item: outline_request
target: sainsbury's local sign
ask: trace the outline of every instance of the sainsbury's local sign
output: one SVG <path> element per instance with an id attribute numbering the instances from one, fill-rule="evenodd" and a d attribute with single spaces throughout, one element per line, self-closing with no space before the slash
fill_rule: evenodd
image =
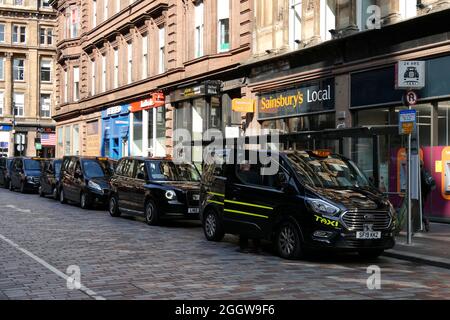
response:
<path id="1" fill-rule="evenodd" d="M 265 119 L 286 117 L 299 116 L 308 114 L 334 110 L 334 79 L 326 79 L 304 84 L 286 90 L 260 94 L 258 102 L 258 119 Z"/>

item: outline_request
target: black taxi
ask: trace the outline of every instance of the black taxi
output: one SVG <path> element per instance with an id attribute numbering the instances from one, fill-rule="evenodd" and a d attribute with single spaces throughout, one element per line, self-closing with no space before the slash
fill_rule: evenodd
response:
<path id="1" fill-rule="evenodd" d="M 19 157 L 14 157 L 11 164 L 9 189 L 12 191 L 18 189 L 23 193 L 29 191 L 34 192 L 38 191 L 41 171 L 41 164 L 43 159 L 39 158 Z"/>
<path id="2" fill-rule="evenodd" d="M 51 195 L 56 201 L 58 199 L 58 195 L 60 176 L 60 171 L 62 163 L 62 159 L 50 159 L 43 162 L 41 168 L 40 184 L 38 193 L 42 197 L 47 195 Z"/>
<path id="3" fill-rule="evenodd" d="M 201 189 L 201 220 L 206 238 L 211 241 L 220 241 L 226 233 L 241 235 L 250 238 L 271 240 L 279 256 L 289 259 L 298 258 L 311 249 L 324 249 L 354 251 L 367 258 L 376 258 L 386 249 L 392 248 L 395 244 L 394 233 L 396 214 L 392 206 L 385 196 L 375 189 L 354 162 L 340 155 L 325 150 L 274 152 L 246 151 L 246 157 L 235 156 L 233 150 L 225 150 L 214 153 L 214 160 L 204 165 Z M 259 159 L 249 162 L 244 159 Z"/>
<path id="4" fill-rule="evenodd" d="M 100 157 L 74 156 L 64 156 L 61 167 L 59 189 L 59 199 L 62 204 L 68 201 L 79 203 L 83 209 L 87 209 L 95 204 L 106 205 L 109 197 L 109 180 L 113 173 L 113 168 L 111 163 L 108 158 Z"/>
<path id="5" fill-rule="evenodd" d="M 11 165 L 13 161 L 13 158 L 8 158 L 2 157 L 4 158 L 0 158 L 0 184 L 4 186 L 4 188 L 8 189 L 9 187 L 10 181 L 10 177 Z"/>
<path id="6" fill-rule="evenodd" d="M 194 165 L 187 163 L 175 163 L 169 158 L 124 157 L 119 161 L 115 173 L 110 181 L 111 187 L 111 194 L 109 204 L 109 213 L 113 216 L 119 216 L 123 213 L 134 215 L 143 215 L 149 225 L 154 225 L 164 218 L 198 219 L 199 209 L 200 174 Z"/>

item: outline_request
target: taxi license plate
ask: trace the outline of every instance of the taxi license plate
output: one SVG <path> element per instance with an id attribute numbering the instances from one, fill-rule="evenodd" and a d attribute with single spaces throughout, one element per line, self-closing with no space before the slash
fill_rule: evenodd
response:
<path id="1" fill-rule="evenodd" d="M 199 208 L 188 208 L 188 213 L 190 214 L 199 213 Z"/>
<path id="2" fill-rule="evenodd" d="M 360 231 L 356 233 L 356 238 L 359 239 L 381 239 L 381 232 L 377 231 Z"/>

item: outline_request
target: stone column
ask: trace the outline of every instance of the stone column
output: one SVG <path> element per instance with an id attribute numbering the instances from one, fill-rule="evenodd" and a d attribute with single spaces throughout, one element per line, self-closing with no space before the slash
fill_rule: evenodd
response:
<path id="1" fill-rule="evenodd" d="M 5 83 L 4 100 L 4 115 L 7 116 L 12 116 L 13 91 L 14 90 L 13 85 L 13 54 L 9 52 L 5 54 Z"/>

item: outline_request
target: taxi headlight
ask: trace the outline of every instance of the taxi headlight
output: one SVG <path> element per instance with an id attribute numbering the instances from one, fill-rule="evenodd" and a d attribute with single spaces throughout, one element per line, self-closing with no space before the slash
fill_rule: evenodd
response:
<path id="1" fill-rule="evenodd" d="M 318 213 L 328 215 L 333 215 L 333 216 L 337 215 L 340 211 L 340 209 L 334 205 L 323 200 L 319 199 L 306 199 L 306 202 L 312 210 L 316 213 Z"/>
<path id="2" fill-rule="evenodd" d="M 96 191 L 102 192 L 102 189 L 99 184 L 96 183 L 92 181 L 89 181 L 88 183 L 88 187 Z"/>
<path id="3" fill-rule="evenodd" d="M 169 200 L 174 200 L 176 198 L 176 194 L 175 191 L 171 190 L 167 190 L 165 193 L 165 197 Z"/>

